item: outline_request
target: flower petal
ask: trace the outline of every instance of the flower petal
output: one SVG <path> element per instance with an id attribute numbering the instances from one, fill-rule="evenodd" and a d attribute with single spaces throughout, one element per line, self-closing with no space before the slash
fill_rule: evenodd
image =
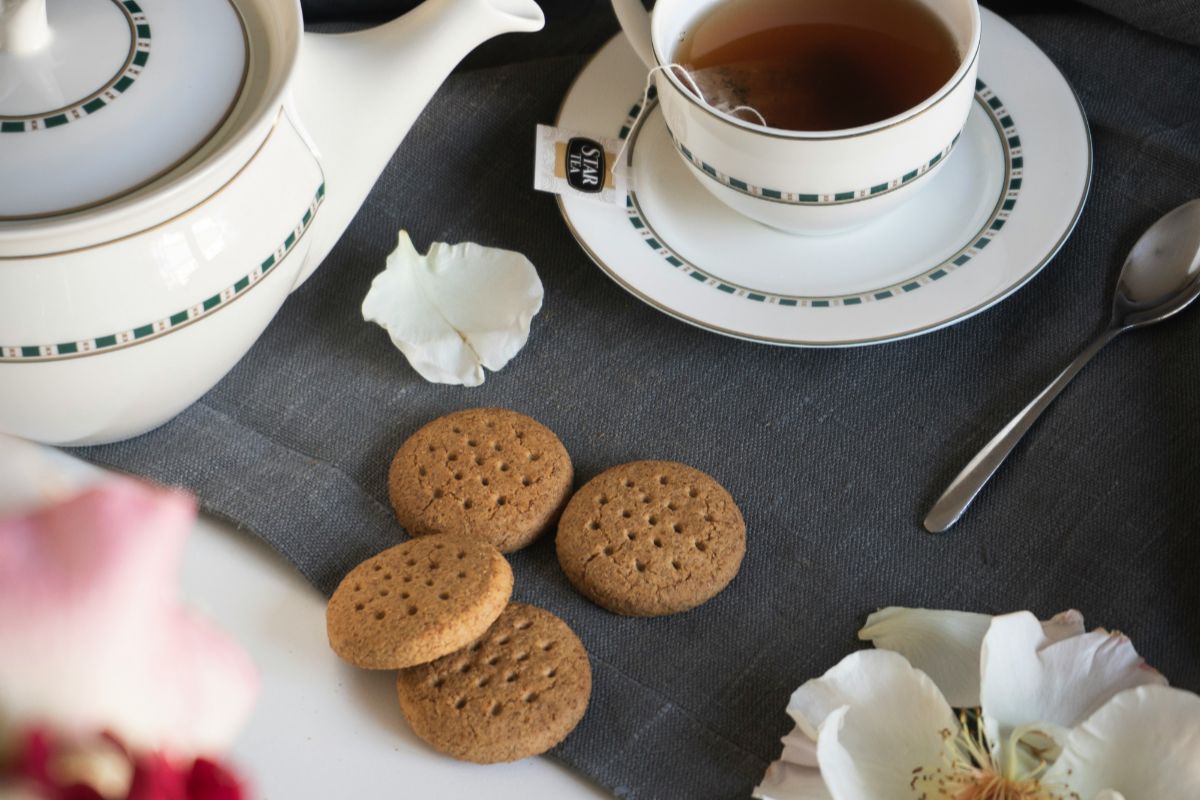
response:
<path id="1" fill-rule="evenodd" d="M 1042 622 L 1043 631 L 1049 641 L 1053 642 L 1084 634 L 1085 630 L 1083 616 L 1079 611 L 1073 609 L 1058 613 L 1049 620 Z"/>
<path id="2" fill-rule="evenodd" d="M 1200 796 L 1200 697 L 1189 692 L 1158 685 L 1149 685 L 1121 692 L 1070 733 L 1062 756 L 1046 774 L 1044 781 L 1068 786 L 1075 796 L 1100 800 L 1120 800 L 1121 796 L 1159 800 L 1194 800 Z"/>
<path id="3" fill-rule="evenodd" d="M 495 371 L 501 369 L 526 344 L 532 319 L 542 306 L 543 289 L 534 266 L 521 254 L 470 243 L 451 245 L 436 242 L 425 257 L 418 254 L 406 232 L 400 231 L 397 249 L 388 257 L 386 269 L 375 278 L 361 308 L 365 319 L 382 325 L 419 375 L 432 382 L 477 386 L 484 382 L 484 368 Z"/>
<path id="4" fill-rule="evenodd" d="M 945 734 L 958 729 L 951 710 L 933 684 L 921 673 L 914 671 L 927 685 L 918 690 L 926 702 L 910 698 L 887 709 L 873 709 L 862 706 L 840 708 L 827 717 L 818 739 L 818 752 L 822 776 L 832 795 L 839 800 L 907 800 L 919 796 L 925 781 L 937 782 L 943 767 Z M 934 727 L 944 713 L 953 724 L 944 728 Z"/>
<path id="5" fill-rule="evenodd" d="M 992 742 L 990 749 L 993 755 L 1002 753 L 1004 757 L 1002 763 L 1008 777 L 1016 779 L 1037 775 L 1045 771 L 1047 764 L 1052 764 L 1061 756 L 1063 744 L 1069 734 L 1069 729 L 1048 722 L 1047 721 L 1015 728 L 1008 739 L 1002 742 Z"/>
<path id="6" fill-rule="evenodd" d="M 180 608 L 176 599 L 180 556 L 195 517 L 195 501 L 183 494 L 123 479 L 106 481 L 69 500 L 20 516 L 0 519 L 0 640 L 6 653 L 21 653 L 20 658 L 0 658 L 0 703 L 7 725 L 49 724 L 67 734 L 108 730 L 134 748 L 162 748 L 176 755 L 219 751 L 230 743 L 250 709 L 258 687 L 256 672 L 245 653 L 230 639 Z"/>
<path id="7" fill-rule="evenodd" d="M 897 652 L 906 657 L 912 665 L 928 674 L 942 691 L 950 705 L 957 708 L 972 708 L 980 705 L 980 653 L 982 643 L 993 618 L 988 615 L 958 611 L 888 607 L 870 615 L 864 628 L 859 631 L 859 639 L 870 641 L 878 648 Z M 1054 641 L 1083 633 L 1083 618 L 1077 611 L 1065 611 L 1042 625 L 1047 637 Z"/>
<path id="8" fill-rule="evenodd" d="M 820 770 L 814 767 L 807 767 L 782 759 L 771 764 L 768 768 L 759 786 L 755 788 L 752 796 L 764 800 L 834 800 L 821 776 Z"/>
<path id="9" fill-rule="evenodd" d="M 814 767 L 818 766 L 816 747 L 816 741 L 810 737 L 798 727 L 781 739 L 784 745 L 781 759 L 801 766 Z"/>
<path id="10" fill-rule="evenodd" d="M 58 500 L 63 500 L 78 492 L 79 488 L 69 475 L 63 475 L 64 456 L 47 448 L 22 439 L 0 433 L 0 485 L 5 489 L 0 494 L 0 517 L 12 516 Z"/>
<path id="11" fill-rule="evenodd" d="M 783 749 L 779 758 L 769 766 L 761 784 L 756 788 L 754 796 L 770 800 L 823 800 L 830 797 L 818 767 L 816 740 L 805 733 L 799 724 L 782 739 Z M 789 705 L 789 711 L 795 719 L 802 719 Z"/>
<path id="12" fill-rule="evenodd" d="M 993 744 L 1008 740 L 1013 730 L 1022 726 L 1049 723 L 1069 729 L 1096 711 L 1117 693 L 1129 688 L 1147 684 L 1166 684 L 1162 676 L 1146 666 L 1127 637 L 1098 630 L 1053 642 L 1033 615 L 1026 611 L 994 618 L 983 643 L 981 699 L 987 734 Z"/>
<path id="13" fill-rule="evenodd" d="M 859 633 L 859 638 L 873 642 L 875 647 L 900 653 L 915 667 L 925 672 L 942 691 L 950 705 L 956 707 L 973 707 L 979 704 L 979 659 L 980 647 L 992 618 L 988 615 L 967 612 L 889 607 L 868 616 L 866 625 Z"/>
<path id="14" fill-rule="evenodd" d="M 884 650 L 864 650 L 848 656 L 821 678 L 809 681 L 793 694 L 789 709 L 800 731 L 816 739 L 821 773 L 832 795 L 842 800 L 879 800 L 908 791 L 915 767 L 931 768 L 940 763 L 943 746 L 942 730 L 957 730 L 957 720 L 944 697 L 928 676 L 912 667 L 901 655 Z"/>

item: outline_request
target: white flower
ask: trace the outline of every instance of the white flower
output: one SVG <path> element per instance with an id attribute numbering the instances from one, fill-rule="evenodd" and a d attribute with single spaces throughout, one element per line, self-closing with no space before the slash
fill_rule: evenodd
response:
<path id="1" fill-rule="evenodd" d="M 484 382 L 484 367 L 495 372 L 505 366 L 527 342 L 532 318 L 542 308 L 543 288 L 534 266 L 521 254 L 471 243 L 450 245 L 435 242 L 425 257 L 416 251 L 407 233 L 401 230 L 397 249 L 388 257 L 386 269 L 375 278 L 361 308 L 365 319 L 381 325 L 418 373 L 431 382 L 476 386 Z"/>
<path id="2" fill-rule="evenodd" d="M 1043 624 L 1027 611 L 994 618 L 957 612 L 888 608 L 871 616 L 860 635 L 882 649 L 854 652 L 820 678 L 805 683 L 793 694 L 788 709 L 797 726 L 785 739 L 782 758 L 771 766 L 754 796 L 771 800 L 1180 800 L 1200 799 L 1200 696 L 1167 687 L 1162 676 L 1145 665 L 1125 636 L 1098 630 L 1086 634 L 1078 612 L 1066 612 Z"/>

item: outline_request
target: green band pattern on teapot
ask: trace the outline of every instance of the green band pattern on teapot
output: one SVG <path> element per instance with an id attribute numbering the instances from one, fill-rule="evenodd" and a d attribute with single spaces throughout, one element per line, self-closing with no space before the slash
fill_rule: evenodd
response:
<path id="1" fill-rule="evenodd" d="M 312 202 L 297 225 L 270 255 L 251 271 L 220 291 L 168 316 L 118 332 L 93 338 L 56 344 L 0 346 L 0 363 L 27 363 L 53 361 L 101 354 L 150 341 L 177 331 L 226 307 L 255 287 L 268 275 L 278 271 L 278 267 L 295 248 L 310 226 L 325 197 L 325 186 L 323 182 L 318 188 Z"/>
<path id="2" fill-rule="evenodd" d="M 101 110 L 116 100 L 130 88 L 141 75 L 149 60 L 151 43 L 151 28 L 143 11 L 135 0 L 113 0 L 114 4 L 121 10 L 127 19 L 130 31 L 130 48 L 122 68 L 97 90 L 79 100 L 58 109 L 20 116 L 0 116 L 0 134 L 30 132 L 49 129 L 82 119 Z"/>
<path id="3" fill-rule="evenodd" d="M 649 247 L 659 255 L 665 264 L 690 278 L 730 297 L 785 307 L 814 308 L 846 307 L 881 301 L 911 293 L 941 280 L 969 263 L 993 242 L 1007 224 L 1017 204 L 1024 177 L 1024 157 L 1020 138 L 1011 115 L 997 96 L 983 81 L 977 81 L 975 101 L 992 121 L 1004 156 L 1005 175 L 995 207 L 981 228 L 972 234 L 961 248 L 943 261 L 927 266 L 907 279 L 854 294 L 830 296 L 805 296 L 776 294 L 733 283 L 711 274 L 690 262 L 669 245 L 650 223 L 638 202 L 636 192 L 631 190 L 626 196 L 626 212 L 630 223 Z M 640 104 L 633 107 L 620 132 L 621 139 L 636 135 L 641 109 Z M 636 141 L 631 141 L 631 147 L 636 150 Z"/>

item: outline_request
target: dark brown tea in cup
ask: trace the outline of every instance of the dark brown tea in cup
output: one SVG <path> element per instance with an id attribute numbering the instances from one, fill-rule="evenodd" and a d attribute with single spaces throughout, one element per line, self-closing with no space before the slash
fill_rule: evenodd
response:
<path id="1" fill-rule="evenodd" d="M 769 127 L 800 131 L 827 131 L 863 126 L 900 114 L 935 94 L 959 68 L 962 57 L 946 24 L 918 0 L 724 0 L 688 28 L 672 59 L 687 70 L 710 105 L 750 121 L 761 121 L 750 111 L 733 109 L 745 106 L 759 113 Z"/>

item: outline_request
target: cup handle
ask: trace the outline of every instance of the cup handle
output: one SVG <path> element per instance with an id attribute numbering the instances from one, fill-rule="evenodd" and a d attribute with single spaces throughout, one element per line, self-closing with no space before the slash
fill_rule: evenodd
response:
<path id="1" fill-rule="evenodd" d="M 652 41 L 650 15 L 639 0 L 612 0 L 612 5 L 620 25 L 634 50 L 648 68 L 654 68 L 657 64 Z"/>

